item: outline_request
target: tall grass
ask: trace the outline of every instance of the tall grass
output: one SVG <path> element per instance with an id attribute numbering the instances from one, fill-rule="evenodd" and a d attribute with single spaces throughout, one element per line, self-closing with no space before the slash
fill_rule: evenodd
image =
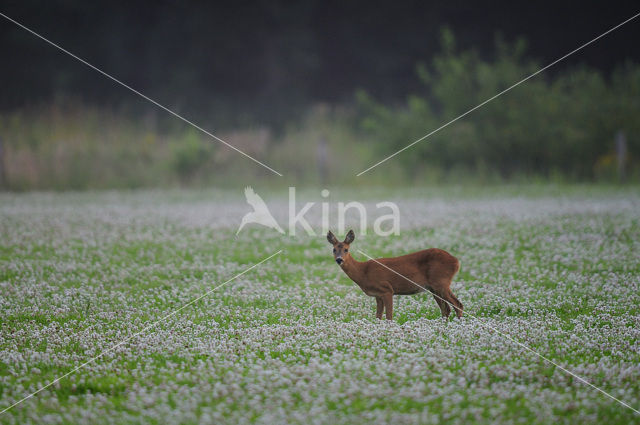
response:
<path id="1" fill-rule="evenodd" d="M 4 147 L 5 189 L 16 190 L 40 189 L 44 190 L 120 188 L 215 185 L 220 186 L 237 185 L 240 178 L 245 185 L 257 181 L 266 184 L 279 185 L 320 183 L 327 184 L 355 184 L 354 173 L 374 158 L 369 143 L 358 136 L 351 113 L 347 110 L 320 105 L 311 109 L 304 120 L 290 124 L 279 135 L 262 126 L 219 132 L 206 123 L 198 123 L 240 150 L 284 174 L 283 179 L 194 128 L 173 122 L 173 117 L 163 117 L 160 112 L 141 117 L 130 115 L 125 111 L 94 107 L 75 101 L 47 105 L 0 114 L 0 133 Z M 317 147 L 323 144 L 323 153 Z"/>

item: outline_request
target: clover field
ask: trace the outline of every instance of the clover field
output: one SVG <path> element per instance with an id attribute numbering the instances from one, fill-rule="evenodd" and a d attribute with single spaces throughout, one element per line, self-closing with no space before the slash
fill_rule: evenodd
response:
<path id="1" fill-rule="evenodd" d="M 451 288 L 465 307 L 466 317 L 444 321 L 431 295 L 395 297 L 395 322 L 375 320 L 375 304 L 335 265 L 325 236 L 289 235 L 251 224 L 235 236 L 241 217 L 250 210 L 241 193 L 215 190 L 0 194 L 0 411 L 68 372 L 72 373 L 0 415 L 0 424 L 255 423 L 353 424 L 364 423 L 600 423 L 619 424 L 640 423 L 640 415 L 513 341 L 521 343 L 635 409 L 640 409 L 640 191 L 636 187 L 525 187 L 466 189 L 333 191 L 331 201 L 363 200 L 372 214 L 380 200 L 394 200 L 401 210 L 401 233 L 393 236 L 362 235 L 355 221 L 354 257 L 363 260 L 356 248 L 378 257 L 398 255 L 429 247 L 443 248 L 460 259 L 462 267 Z M 271 190 L 263 195 L 275 217 L 286 227 L 287 213 L 286 191 Z M 279 254 L 217 289 L 212 289 L 280 250 Z M 306 216 L 316 230 L 321 226 L 318 208 Z M 124 343 L 74 371 L 77 367 L 125 339 Z M 207 295 L 165 319 L 155 322 L 209 291 Z M 311 190 L 300 199 L 320 196 Z"/>

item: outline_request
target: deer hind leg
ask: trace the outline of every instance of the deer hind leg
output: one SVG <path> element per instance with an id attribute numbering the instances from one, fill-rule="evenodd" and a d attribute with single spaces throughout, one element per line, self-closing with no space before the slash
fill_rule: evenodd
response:
<path id="1" fill-rule="evenodd" d="M 452 290 L 448 290 L 448 299 L 452 304 L 455 308 L 454 309 L 456 314 L 459 318 L 463 316 L 463 305 L 451 291 Z"/>
<path id="2" fill-rule="evenodd" d="M 378 319 L 382 319 L 382 316 L 384 307 L 384 303 L 382 298 L 380 297 L 376 297 L 376 302 L 377 306 L 376 311 L 376 318 Z"/>
<path id="3" fill-rule="evenodd" d="M 449 317 L 451 310 L 448 303 L 442 299 L 439 295 L 434 292 L 433 290 L 429 289 L 429 290 L 432 294 L 434 299 L 438 305 L 441 311 L 442 317 Z"/>
<path id="4" fill-rule="evenodd" d="M 438 304 L 439 306 L 441 311 L 442 317 L 448 318 L 450 316 L 451 310 L 451 309 L 448 303 L 442 300 L 437 296 L 434 293 L 434 298 Z"/>
<path id="5" fill-rule="evenodd" d="M 444 279 L 440 279 L 435 281 L 432 286 L 433 290 L 434 296 L 439 296 L 441 301 L 446 303 L 448 307 L 454 311 L 458 317 L 462 317 L 463 310 L 463 306 L 461 302 L 457 299 L 450 289 L 451 279 Z"/>

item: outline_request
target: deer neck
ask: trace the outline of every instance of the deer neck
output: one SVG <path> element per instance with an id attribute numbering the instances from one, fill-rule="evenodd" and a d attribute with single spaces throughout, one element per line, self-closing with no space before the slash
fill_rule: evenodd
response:
<path id="1" fill-rule="evenodd" d="M 350 254 L 344 260 L 341 266 L 343 270 L 351 280 L 358 284 L 362 283 L 365 279 L 364 278 L 363 262 L 359 262 L 354 259 Z"/>

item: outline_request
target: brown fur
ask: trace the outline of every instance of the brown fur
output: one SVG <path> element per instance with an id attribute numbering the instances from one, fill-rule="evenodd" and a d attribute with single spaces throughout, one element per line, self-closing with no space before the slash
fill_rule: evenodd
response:
<path id="1" fill-rule="evenodd" d="M 461 318 L 463 311 L 463 306 L 450 289 L 452 279 L 459 270 L 460 266 L 458 259 L 444 250 L 433 248 L 393 258 L 383 258 L 361 262 L 355 260 L 349 251 L 350 244 L 356 237 L 351 229 L 343 242 L 339 242 L 333 234 L 329 231 L 327 238 L 334 248 L 334 257 L 341 267 L 348 277 L 352 280 L 368 295 L 376 298 L 377 307 L 376 316 L 380 320 L 384 309 L 387 320 L 392 320 L 393 314 L 393 295 L 411 295 L 426 291 L 431 292 L 439 307 L 443 317 L 449 317 L 452 305 L 457 316 Z"/>

